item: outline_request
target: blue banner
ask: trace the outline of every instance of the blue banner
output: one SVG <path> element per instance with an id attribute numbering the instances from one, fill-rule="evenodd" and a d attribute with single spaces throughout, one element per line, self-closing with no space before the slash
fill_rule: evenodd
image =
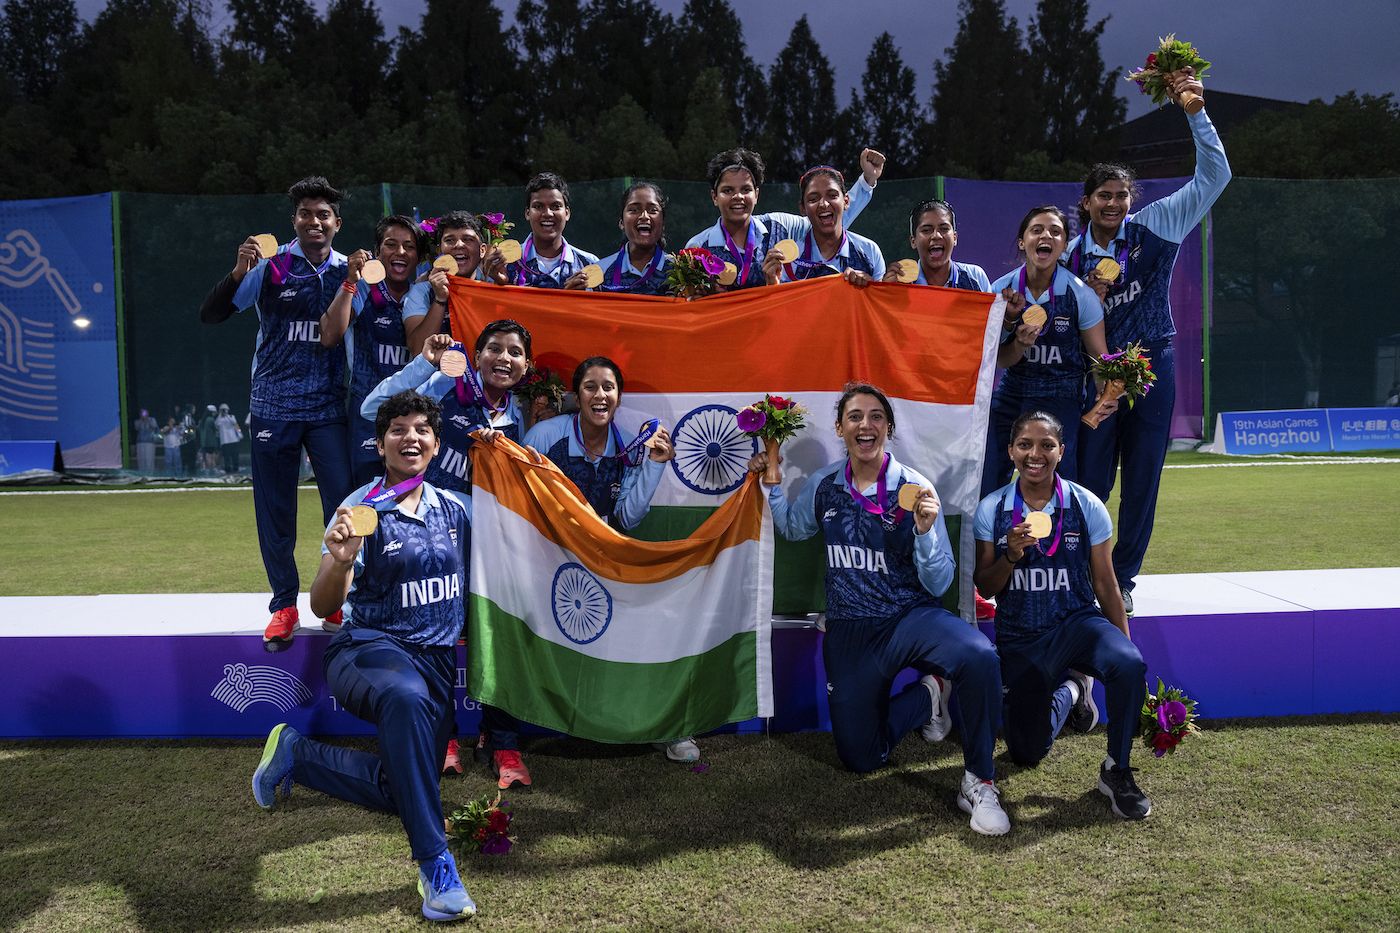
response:
<path id="1" fill-rule="evenodd" d="M 1330 428 L 1333 450 L 1341 452 L 1387 449 L 1400 449 L 1400 408 L 1348 408 L 1348 409 L 1326 409 Z"/>
<path id="2" fill-rule="evenodd" d="M 58 440 L 68 467 L 115 468 L 122 466 L 111 194 L 84 197 L 0 202 L 0 440 Z"/>
<path id="3" fill-rule="evenodd" d="M 1219 453 L 1244 455 L 1289 452 L 1329 452 L 1332 448 L 1326 409 L 1319 409 L 1242 412 L 1222 412 L 1217 417 L 1215 437 L 1209 449 Z"/>

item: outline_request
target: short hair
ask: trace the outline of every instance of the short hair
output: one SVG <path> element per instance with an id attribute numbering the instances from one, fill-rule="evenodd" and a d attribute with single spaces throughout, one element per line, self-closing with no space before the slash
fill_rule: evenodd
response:
<path id="1" fill-rule="evenodd" d="M 1142 195 L 1137 182 L 1136 172 L 1132 167 L 1122 163 L 1106 163 L 1100 162 L 1093 165 L 1084 180 L 1083 197 L 1087 198 L 1100 186 L 1109 180 L 1121 180 L 1128 186 L 1130 198 L 1136 200 Z M 1077 209 L 1079 223 L 1081 230 L 1085 229 L 1090 220 L 1089 212 L 1085 210 L 1081 204 Z"/>
<path id="2" fill-rule="evenodd" d="M 588 369 L 595 367 L 604 367 L 610 369 L 616 378 L 619 396 L 622 392 L 624 387 L 624 376 L 617 364 L 610 358 L 603 356 L 592 356 L 582 361 L 575 369 L 572 381 L 572 388 L 576 395 L 580 390 L 581 384 Z"/>
<path id="3" fill-rule="evenodd" d="M 526 359 L 532 359 L 532 344 L 530 331 L 522 324 L 512 319 L 501 319 L 488 323 L 481 331 L 474 345 L 474 354 L 480 354 L 493 334 L 515 334 L 519 336 L 524 347 Z"/>
<path id="4" fill-rule="evenodd" d="M 721 178 L 728 171 L 741 169 L 748 172 L 753 179 L 756 188 L 760 188 L 764 182 L 765 164 L 760 154 L 744 148 L 734 148 L 717 153 L 707 164 L 707 178 L 713 191 L 717 190 Z"/>
<path id="5" fill-rule="evenodd" d="M 412 218 L 402 214 L 392 214 L 382 218 L 377 222 L 375 230 L 375 248 L 378 249 L 390 229 L 394 227 L 401 227 L 407 230 L 412 234 L 416 250 L 420 256 L 425 252 L 426 238 L 422 230 Z"/>
<path id="6" fill-rule="evenodd" d="M 344 193 L 333 187 L 324 176 L 309 176 L 298 181 L 291 186 L 287 193 L 294 211 L 303 200 L 324 200 L 330 205 L 336 217 L 340 217 L 340 203 L 344 197 Z"/>
<path id="7" fill-rule="evenodd" d="M 941 198 L 932 198 L 917 203 L 911 212 L 909 220 L 909 228 L 910 236 L 914 235 L 920 219 L 924 213 L 935 210 L 941 210 L 947 213 L 954 232 L 957 230 L 956 215 L 952 205 L 947 201 Z"/>
<path id="8" fill-rule="evenodd" d="M 1016 438 L 1028 423 L 1036 421 L 1043 422 L 1063 446 L 1063 425 L 1054 415 L 1042 410 L 1033 410 L 1020 415 L 1013 424 L 1007 446 L 1014 444 Z"/>
<path id="9" fill-rule="evenodd" d="M 889 425 L 887 435 L 892 439 L 895 435 L 895 418 L 892 406 L 886 394 L 879 388 L 867 382 L 859 381 L 851 381 L 844 386 L 843 391 L 836 404 L 836 423 L 839 425 L 844 414 L 844 409 L 852 398 L 858 394 L 869 394 L 876 398 L 883 408 Z"/>
<path id="10" fill-rule="evenodd" d="M 382 443 L 393 420 L 407 415 L 422 414 L 426 416 L 435 436 L 441 436 L 441 407 L 437 401 L 411 390 L 405 390 L 390 397 L 381 404 L 376 415 L 375 426 L 377 442 Z"/>
<path id="11" fill-rule="evenodd" d="M 571 209 L 571 198 L 569 189 L 565 180 L 557 174 L 550 172 L 541 172 L 532 177 L 528 182 L 525 189 L 525 205 L 528 209 L 533 194 L 539 191 L 553 189 L 559 191 L 562 197 L 566 208 Z"/>
<path id="12" fill-rule="evenodd" d="M 485 242 L 486 236 L 481 224 L 475 215 L 462 210 L 453 210 L 437 218 L 434 230 L 428 235 L 431 245 L 435 247 L 440 246 L 443 234 L 448 229 L 467 229 L 474 233 L 478 239 Z"/>

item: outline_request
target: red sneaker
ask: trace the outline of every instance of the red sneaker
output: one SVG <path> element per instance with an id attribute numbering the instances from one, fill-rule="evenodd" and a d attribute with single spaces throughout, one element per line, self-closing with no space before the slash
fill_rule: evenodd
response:
<path id="1" fill-rule="evenodd" d="M 460 761 L 458 740 L 454 739 L 450 739 L 446 750 L 445 757 L 442 767 L 442 773 L 445 775 L 451 772 L 454 772 L 459 775 L 463 773 L 463 767 Z"/>
<path id="2" fill-rule="evenodd" d="M 507 789 L 517 786 L 527 787 L 531 785 L 531 777 L 517 750 L 498 750 L 493 753 L 492 768 L 498 779 L 498 788 Z"/>
<path id="3" fill-rule="evenodd" d="M 285 644 L 290 642 L 298 626 L 299 618 L 299 613 L 296 606 L 287 606 L 273 613 L 264 633 L 264 643 L 277 642 Z"/>
<path id="4" fill-rule="evenodd" d="M 322 627 L 324 631 L 331 633 L 337 632 L 342 628 L 343 622 L 343 610 L 336 610 L 334 613 L 322 620 Z"/>
<path id="5" fill-rule="evenodd" d="M 977 621 L 983 621 L 994 620 L 996 613 L 996 607 L 995 603 L 985 599 L 979 594 L 975 592 L 975 617 Z"/>

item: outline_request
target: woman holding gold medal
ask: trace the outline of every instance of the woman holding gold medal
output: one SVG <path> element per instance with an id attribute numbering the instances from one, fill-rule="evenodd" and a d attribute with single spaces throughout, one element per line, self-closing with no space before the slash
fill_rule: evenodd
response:
<path id="1" fill-rule="evenodd" d="M 1035 410 L 1019 417 L 1009 432 L 1008 454 L 1019 474 L 1016 480 L 982 499 L 975 514 L 976 564 L 975 581 L 980 591 L 997 599 L 996 637 L 1006 695 L 1002 729 L 1012 758 L 1018 765 L 1034 766 L 1046 755 L 1064 725 L 1086 733 L 1099 721 L 1088 672 L 1104 681 L 1109 716 L 1107 757 L 1100 769 L 1098 789 L 1111 799 L 1112 812 L 1125 819 L 1142 819 L 1150 813 L 1151 803 L 1135 784 L 1129 756 L 1145 694 L 1145 663 L 1132 642 L 1111 559 L 1112 524 L 1105 505 L 1086 488 L 1056 475 L 1065 453 L 1060 422 L 1052 414 Z"/>
<path id="2" fill-rule="evenodd" d="M 981 266 L 953 261 L 953 252 L 957 244 L 956 216 L 952 205 L 944 199 L 929 199 L 914 205 L 909 218 L 910 245 L 918 256 L 918 260 L 901 260 L 891 263 L 882 280 L 987 292 L 992 290 L 989 278 Z"/>
<path id="3" fill-rule="evenodd" d="M 422 347 L 425 338 L 434 333 L 450 334 L 449 293 L 449 275 L 475 279 L 486 252 L 486 236 L 475 216 L 465 211 L 454 210 L 437 218 L 429 237 L 435 257 L 425 279 L 431 290 L 416 301 L 417 292 L 405 303 L 403 314 L 407 347 Z"/>
<path id="4" fill-rule="evenodd" d="M 475 914 L 475 905 L 463 886 L 446 840 L 437 764 L 447 741 L 452 716 L 457 644 L 464 616 L 471 541 L 470 502 L 423 480 L 437 447 L 441 410 L 431 398 L 404 391 L 383 403 L 376 418 L 377 449 L 384 461 L 383 476 L 353 493 L 341 506 L 326 531 L 319 570 L 310 590 L 311 607 L 322 616 L 344 607 L 345 624 L 325 648 L 323 666 L 329 691 L 346 710 L 376 726 L 378 754 L 324 744 L 302 736 L 285 723 L 272 728 L 251 782 L 257 804 L 270 810 L 296 783 L 368 808 L 397 815 L 405 828 L 417 867 L 423 917 L 435 921 L 455 920 Z"/>
<path id="5" fill-rule="evenodd" d="M 839 274 L 856 287 L 863 287 L 885 275 L 885 260 L 878 245 L 873 241 L 845 229 L 844 216 L 851 202 L 842 173 L 832 166 L 822 165 L 806 170 L 799 182 L 799 205 L 810 227 L 796 243 L 800 252 L 788 261 L 764 260 L 764 273 L 770 284 Z"/>
<path id="6" fill-rule="evenodd" d="M 1066 478 L 1073 479 L 1075 444 L 1081 415 L 1087 406 L 1085 383 L 1089 359 L 1101 356 L 1105 351 L 1102 306 L 1093 290 L 1058 263 L 1067 243 L 1067 223 L 1064 213 L 1052 204 L 1031 209 L 1021 221 L 1016 243 L 1026 262 L 992 284 L 991 291 L 1000 293 L 1006 301 L 1002 340 L 996 365 L 1006 370 L 992 397 L 982 485 L 984 496 L 1010 480 L 1011 466 L 1001 442 L 1017 418 L 1028 410 L 1050 411 L 1064 424 Z"/>
<path id="7" fill-rule="evenodd" d="M 600 260 L 601 282 L 589 287 L 599 291 L 654 295 L 666 295 L 666 277 L 673 260 L 666 252 L 665 227 L 666 198 L 658 185 L 648 181 L 639 181 L 632 184 L 623 194 L 618 226 L 623 231 L 625 239 L 617 252 Z"/>
<path id="8" fill-rule="evenodd" d="M 544 172 L 533 177 L 526 185 L 525 217 L 532 230 L 523 244 L 508 240 L 487 250 L 482 266 L 483 278 L 501 284 L 546 288 L 585 289 L 598 284 L 598 257 L 571 245 L 564 237 L 564 231 L 571 214 L 570 190 L 564 179 L 554 173 Z"/>
<path id="9" fill-rule="evenodd" d="M 1070 243 L 1066 258 L 1071 271 L 1082 276 L 1103 301 L 1107 323 L 1106 344 L 1115 351 L 1140 341 L 1157 376 L 1153 391 L 1128 408 L 1124 406 L 1082 437 L 1078 469 L 1087 487 L 1104 500 L 1110 495 L 1121 459 L 1122 481 L 1119 510 L 1119 535 L 1114 550 L 1114 565 L 1130 615 L 1132 611 L 1131 593 L 1151 536 L 1162 467 L 1169 443 L 1175 396 L 1173 337 L 1175 333 L 1169 299 L 1171 272 L 1182 242 L 1200 222 L 1232 177 L 1221 140 L 1203 108 L 1186 116 L 1197 152 L 1195 176 L 1181 189 L 1132 214 L 1136 177 L 1131 167 L 1111 164 L 1095 165 L 1085 181 L 1079 211 L 1082 234 Z M 1180 106 L 1185 96 L 1202 97 L 1205 89 L 1190 67 L 1175 73 L 1169 96 Z"/>
<path id="10" fill-rule="evenodd" d="M 848 383 L 837 404 L 835 427 L 848 455 L 813 474 L 791 503 L 779 483 L 767 491 L 774 527 L 786 540 L 803 540 L 820 533 L 826 542 L 826 598 L 828 619 L 823 645 L 832 733 L 841 762 L 852 771 L 869 772 L 887 763 L 895 744 L 916 727 L 927 741 L 940 741 L 952 725 L 947 699 L 949 681 L 957 690 L 965 769 L 957 797 L 975 832 L 1001 836 L 1011 828 L 994 784 L 993 751 L 1001 683 L 997 654 L 983 634 L 940 606 L 938 600 L 955 579 L 955 564 L 937 493 L 927 478 L 897 461 L 885 448 L 895 429 L 895 415 L 885 394 L 871 384 Z M 924 676 L 892 698 L 889 694 L 896 674 L 911 666 Z M 770 463 L 762 451 L 750 461 L 749 470 L 763 473 Z"/>

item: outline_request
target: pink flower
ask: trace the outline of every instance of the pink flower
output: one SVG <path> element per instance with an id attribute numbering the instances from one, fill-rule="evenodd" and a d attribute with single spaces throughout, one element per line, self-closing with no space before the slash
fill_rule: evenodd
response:
<path id="1" fill-rule="evenodd" d="M 487 223 L 494 227 L 500 225 L 504 220 L 504 214 L 496 212 L 484 214 L 483 216 Z"/>
<path id="2" fill-rule="evenodd" d="M 1157 57 L 1155 53 L 1151 53 L 1147 56 L 1146 67 L 1150 69 L 1156 66 Z"/>
<path id="3" fill-rule="evenodd" d="M 739 429 L 747 434 L 753 434 L 763 428 L 767 421 L 767 417 L 765 413 L 753 407 L 746 407 L 737 413 L 736 418 Z"/>
<path id="4" fill-rule="evenodd" d="M 437 227 L 438 218 L 433 217 L 421 220 L 418 226 L 423 233 L 430 234 L 434 233 Z"/>

